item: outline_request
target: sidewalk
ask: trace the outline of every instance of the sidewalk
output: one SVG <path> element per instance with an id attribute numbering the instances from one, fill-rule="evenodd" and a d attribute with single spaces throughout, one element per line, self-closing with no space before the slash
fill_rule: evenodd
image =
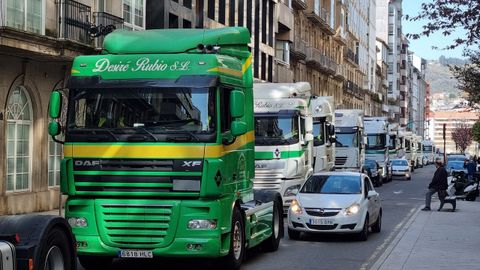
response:
<path id="1" fill-rule="evenodd" d="M 457 210 L 450 213 L 451 205 L 446 203 L 442 212 L 435 211 L 438 207 L 438 201 L 432 203 L 432 211 L 427 212 L 418 210 L 406 224 L 404 228 L 386 249 L 384 253 L 371 268 L 373 270 L 403 270 L 420 269 L 425 270 L 432 269 L 436 270 L 443 269 L 480 269 L 480 258 L 479 254 L 480 240 L 480 202 L 457 201 Z"/>

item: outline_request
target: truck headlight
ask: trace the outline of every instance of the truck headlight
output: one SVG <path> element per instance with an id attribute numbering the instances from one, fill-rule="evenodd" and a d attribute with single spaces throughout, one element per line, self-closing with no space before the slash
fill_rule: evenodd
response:
<path id="1" fill-rule="evenodd" d="M 290 211 L 294 212 L 293 213 L 298 215 L 302 213 L 302 208 L 300 204 L 297 200 L 293 199 L 290 205 Z"/>
<path id="2" fill-rule="evenodd" d="M 72 217 L 67 219 L 69 224 L 72 228 L 76 227 L 83 228 L 88 226 L 88 222 L 87 222 L 86 218 L 82 217 Z"/>
<path id="3" fill-rule="evenodd" d="M 356 203 L 346 208 L 345 213 L 347 215 L 354 215 L 358 213 L 360 209 L 360 206 Z"/>
<path id="4" fill-rule="evenodd" d="M 211 230 L 216 229 L 217 225 L 217 221 L 215 220 L 211 220 L 193 219 L 195 220 L 190 220 L 187 225 L 188 229 L 200 230 L 204 229 Z"/>
<path id="5" fill-rule="evenodd" d="M 288 187 L 284 193 L 284 197 L 295 196 L 298 192 L 300 188 L 300 185 L 293 185 L 295 186 Z"/>

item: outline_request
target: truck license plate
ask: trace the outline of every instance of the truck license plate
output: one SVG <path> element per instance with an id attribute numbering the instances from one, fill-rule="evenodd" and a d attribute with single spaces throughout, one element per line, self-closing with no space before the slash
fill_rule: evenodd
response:
<path id="1" fill-rule="evenodd" d="M 124 258 L 153 258 L 153 253 L 152 251 L 138 250 L 123 250 L 119 251 L 119 257 Z"/>
<path id="2" fill-rule="evenodd" d="M 310 222 L 311 225 L 333 225 L 334 223 L 334 221 L 330 219 L 311 219 Z"/>

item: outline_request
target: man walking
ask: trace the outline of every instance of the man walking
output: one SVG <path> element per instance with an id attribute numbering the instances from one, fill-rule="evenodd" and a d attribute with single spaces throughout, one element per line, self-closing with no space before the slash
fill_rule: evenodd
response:
<path id="1" fill-rule="evenodd" d="M 446 190 L 448 187 L 447 172 L 444 167 L 443 164 L 442 160 L 440 158 L 436 158 L 435 163 L 435 165 L 437 169 L 434 174 L 433 178 L 428 187 L 429 190 L 427 191 L 426 196 L 426 200 L 425 207 L 421 210 L 426 211 L 430 211 L 431 199 L 432 195 L 440 191 L 441 190 Z"/>

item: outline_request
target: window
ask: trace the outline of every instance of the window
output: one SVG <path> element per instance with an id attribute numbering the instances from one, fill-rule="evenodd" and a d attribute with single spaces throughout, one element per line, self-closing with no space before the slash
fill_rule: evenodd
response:
<path id="1" fill-rule="evenodd" d="M 7 26 L 13 27 L 22 30 L 36 33 L 40 34 L 44 34 L 44 4 L 43 0 L 7 0 Z"/>
<path id="2" fill-rule="evenodd" d="M 144 30 L 145 13 L 145 9 L 144 0 L 123 0 L 123 14 L 125 29 L 136 30 Z"/>
<path id="3" fill-rule="evenodd" d="M 275 45 L 276 49 L 276 59 L 280 60 L 285 63 L 288 64 L 289 64 L 290 60 L 290 46 L 288 41 L 278 40 L 277 40 Z"/>
<path id="4" fill-rule="evenodd" d="M 230 92 L 234 89 L 225 88 L 221 88 L 220 91 L 220 101 L 221 107 L 220 105 L 221 121 L 221 130 L 222 134 L 226 132 L 230 131 L 231 126 L 230 103 Z"/>
<path id="5" fill-rule="evenodd" d="M 7 101 L 6 115 L 7 125 L 7 164 L 6 169 L 7 191 L 23 191 L 30 189 L 31 169 L 31 156 L 32 154 L 30 140 L 32 136 L 32 114 L 31 101 L 26 90 L 23 86 L 17 86 L 10 94 Z"/>
<path id="6" fill-rule="evenodd" d="M 48 183 L 49 187 L 53 187 L 61 185 L 60 184 L 60 163 L 62 156 L 62 149 L 61 144 L 54 142 L 50 135 L 48 145 L 49 149 L 48 164 Z"/>

